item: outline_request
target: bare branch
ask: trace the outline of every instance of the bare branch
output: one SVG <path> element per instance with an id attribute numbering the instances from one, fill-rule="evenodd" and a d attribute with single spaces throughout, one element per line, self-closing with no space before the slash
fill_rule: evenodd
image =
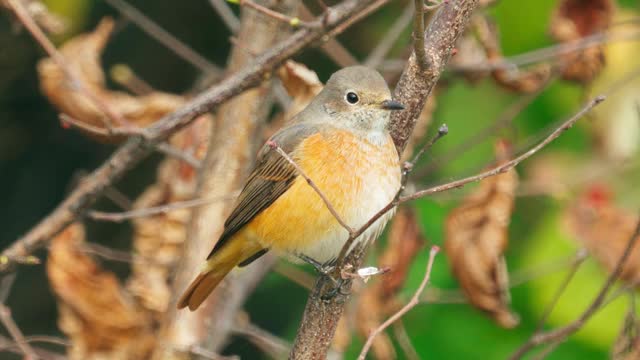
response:
<path id="1" fill-rule="evenodd" d="M 24 355 L 26 360 L 34 360 L 39 359 L 39 357 L 25 338 L 20 329 L 11 316 L 11 310 L 5 303 L 6 299 L 3 299 L 0 303 L 0 321 L 11 337 L 16 343 Z M 0 292 L 4 298 L 8 295 L 10 290 L 13 285 L 14 278 L 7 278 L 6 281 L 2 281 L 2 289 L 1 287 Z"/>
<path id="2" fill-rule="evenodd" d="M 413 200 L 436 193 L 445 191 L 456 188 L 459 188 L 469 183 L 479 181 L 484 179 L 507 171 L 533 155 L 561 135 L 565 131 L 572 127 L 579 119 L 600 103 L 605 100 L 605 96 L 601 95 L 588 102 L 581 110 L 566 121 L 542 141 L 538 144 L 523 154 L 501 165 L 479 174 L 416 192 L 413 194 L 400 197 L 400 202 L 404 202 Z"/>
<path id="3" fill-rule="evenodd" d="M 294 28 L 303 27 L 311 27 L 316 25 L 309 23 L 301 21 L 298 17 L 293 17 L 285 15 L 276 11 L 274 11 L 251 0 L 231 0 L 231 2 L 236 2 L 243 6 L 251 8 L 267 16 L 287 24 Z"/>
<path id="4" fill-rule="evenodd" d="M 509 359 L 514 360 L 522 358 L 528 352 L 535 347 L 542 344 L 549 343 L 553 344 L 562 341 L 572 334 L 579 330 L 603 305 L 610 290 L 622 272 L 623 268 L 633 249 L 640 238 L 640 218 L 634 231 L 631 235 L 624 250 L 615 267 L 607 279 L 596 297 L 587 309 L 582 313 L 580 317 L 570 324 L 563 327 L 546 332 L 542 332 L 538 331 L 531 336 L 528 341 L 519 348 Z"/>
<path id="5" fill-rule="evenodd" d="M 44 245 L 55 235 L 67 226 L 102 194 L 106 188 L 121 177 L 127 171 L 151 153 L 154 146 L 162 142 L 178 130 L 188 125 L 198 116 L 209 111 L 237 94 L 260 83 L 276 68 L 284 61 L 314 43 L 328 33 L 334 34 L 345 28 L 344 24 L 352 22 L 352 18 L 360 16 L 371 4 L 377 4 L 382 0 L 347 0 L 328 10 L 328 16 L 321 16 L 312 22 L 318 26 L 302 29 L 276 45 L 252 62 L 201 94 L 180 109 L 164 117 L 148 128 L 147 138 L 137 137 L 131 138 L 116 151 L 107 162 L 97 169 L 88 177 L 50 214 L 24 236 L 16 241 L 1 254 L 8 260 L 0 266 L 0 272 L 5 271 L 15 265 L 16 259 L 23 258 L 35 249 Z M 13 4 L 17 0 L 10 0 Z"/>
<path id="6" fill-rule="evenodd" d="M 409 302 L 377 328 L 370 334 L 364 346 L 359 355 L 358 360 L 364 360 L 366 355 L 373 343 L 374 338 L 397 320 L 408 312 L 420 302 L 420 297 L 429 281 L 433 264 L 436 256 L 439 251 L 439 247 L 433 246 L 431 249 L 429 258 L 427 264 L 425 274 L 421 283 Z"/>
<path id="7" fill-rule="evenodd" d="M 216 11 L 223 21 L 227 27 L 232 33 L 236 33 L 240 27 L 240 22 L 229 6 L 226 0 L 209 0 L 209 2 Z"/>
<path id="8" fill-rule="evenodd" d="M 153 207 L 138 209 L 122 212 L 105 212 L 93 210 L 87 211 L 87 216 L 95 220 L 99 220 L 117 222 L 121 222 L 127 220 L 144 217 L 148 217 L 173 211 L 188 208 L 196 207 L 219 201 L 227 201 L 234 200 L 238 194 L 234 193 L 227 196 L 201 199 L 197 199 L 175 202 Z"/>
<path id="9" fill-rule="evenodd" d="M 105 2 L 113 7 L 117 10 L 125 17 L 130 20 L 140 28 L 145 33 L 169 49 L 183 59 L 204 73 L 221 75 L 222 71 L 218 66 L 212 63 L 181 41 L 158 25 L 140 11 L 123 0 L 105 0 Z"/>
<path id="10" fill-rule="evenodd" d="M 570 266 L 569 271 L 558 288 L 552 299 L 543 313 L 538 323 L 536 330 L 538 332 L 542 330 L 545 323 L 560 299 L 562 295 L 574 277 L 580 267 L 584 262 L 588 255 L 587 251 L 584 249 L 580 249 L 577 253 L 574 261 Z"/>
<path id="11" fill-rule="evenodd" d="M 430 65 L 426 70 L 419 68 L 414 53 L 410 58 L 396 88 L 394 98 L 399 99 L 406 105 L 406 109 L 392 114 L 390 131 L 399 154 L 403 152 L 418 117 L 422 111 L 427 97 L 435 85 L 449 57 L 457 39 L 462 33 L 473 11 L 477 5 L 477 0 L 451 0 L 438 9 L 425 35 L 425 49 Z M 334 286 L 326 277 L 320 277 L 310 296 L 289 359 L 324 358 L 344 309 L 345 296 L 338 295 L 329 300 L 323 299 L 323 294 Z M 363 247 L 356 247 L 345 260 L 357 269 L 361 264 L 364 251 Z M 377 214 L 377 219 L 395 206 L 395 200 Z M 370 4 L 371 9 L 382 5 L 383 1 L 377 1 Z M 347 283 L 344 288 L 347 290 L 351 284 Z"/>
<path id="12" fill-rule="evenodd" d="M 364 63 L 368 66 L 376 68 L 381 64 L 386 56 L 398 39 L 404 30 L 410 23 L 413 18 L 414 10 L 414 4 L 408 4 L 405 8 L 402 13 L 388 30 L 386 30 L 384 37 L 380 40 L 374 49 L 370 53 Z"/>
<path id="13" fill-rule="evenodd" d="M 145 136 L 146 134 L 145 129 L 134 126 L 105 128 L 97 127 L 87 123 L 78 120 L 71 117 L 66 114 L 60 114 L 59 117 L 64 126 L 72 126 L 91 134 L 103 136 Z M 180 159 L 197 169 L 201 166 L 201 162 L 191 154 L 173 147 L 168 143 L 165 142 L 155 145 L 156 150 L 167 155 Z"/>
<path id="14" fill-rule="evenodd" d="M 419 67 L 422 70 L 426 69 L 429 64 L 426 57 L 424 32 L 425 28 L 424 23 L 424 0 L 414 0 L 414 15 L 413 38 L 413 44 L 415 56 Z"/>

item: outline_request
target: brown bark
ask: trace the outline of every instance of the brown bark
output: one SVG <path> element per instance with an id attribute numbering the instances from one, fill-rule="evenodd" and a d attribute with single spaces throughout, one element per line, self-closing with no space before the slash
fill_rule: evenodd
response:
<path id="1" fill-rule="evenodd" d="M 216 125 L 212 127 L 210 146 L 200 173 L 197 197 L 202 198 L 222 197 L 239 190 L 252 162 L 257 147 L 256 140 L 261 141 L 260 128 L 266 120 L 272 105 L 272 81 L 265 81 L 258 87 L 247 91 L 219 107 Z M 189 358 L 188 350 L 198 346 L 217 351 L 224 345 L 230 333 L 234 317 L 248 295 L 273 262 L 268 259 L 257 262 L 248 270 L 231 273 L 199 310 L 194 312 L 176 310 L 172 304 L 163 325 L 161 336 L 164 347 L 156 350 L 155 358 Z M 224 221 L 233 202 L 217 202 L 194 209 L 189 228 L 183 259 L 179 266 L 173 288 L 174 302 L 193 279 L 223 229 Z M 247 7 L 242 7 L 241 24 L 237 40 L 228 62 L 228 72 L 233 73 L 252 61 L 254 55 L 270 48 L 287 34 L 288 26 L 284 23 Z M 294 15 L 296 4 L 295 0 L 267 0 L 256 2 L 286 15 Z"/>
<path id="2" fill-rule="evenodd" d="M 425 34 L 425 62 L 428 66 L 424 69 L 420 69 L 414 52 L 406 65 L 393 97 L 403 102 L 407 106 L 405 110 L 392 115 L 391 133 L 399 152 L 402 153 L 412 132 L 418 117 L 424 107 L 427 98 L 437 81 L 449 57 L 457 39 L 461 34 L 478 2 L 477 0 L 456 0 L 443 4 L 435 15 Z M 322 296 L 331 286 L 322 276 L 316 284 L 315 288 L 310 296 L 290 355 L 290 359 L 324 359 L 349 295 L 338 295 L 329 300 L 323 300 Z M 362 262 L 363 249 L 355 249 L 347 258 L 346 263 L 358 268 Z"/>

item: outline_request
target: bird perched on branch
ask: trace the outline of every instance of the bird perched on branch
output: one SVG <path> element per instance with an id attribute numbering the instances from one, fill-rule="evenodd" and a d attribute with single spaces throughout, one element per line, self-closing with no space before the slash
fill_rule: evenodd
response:
<path id="1" fill-rule="evenodd" d="M 258 154 L 255 166 L 247 180 L 231 214 L 225 222 L 223 231 L 199 274 L 178 301 L 177 308 L 197 309 L 210 293 L 235 266 L 246 266 L 270 250 L 299 257 L 318 264 L 330 264 L 336 260 L 349 236 L 349 231 L 338 221 L 338 217 L 354 230 L 362 227 L 380 210 L 393 200 L 401 185 L 401 172 L 398 153 L 388 130 L 390 111 L 403 109 L 403 104 L 392 100 L 390 91 L 383 77 L 375 70 L 360 65 L 342 69 L 331 76 L 323 89 L 304 110 L 295 116 L 264 145 Z M 354 242 L 374 240 L 380 233 L 393 213 L 388 212 L 369 227 Z M 308 183 L 307 178 L 314 183 L 317 190 Z"/>

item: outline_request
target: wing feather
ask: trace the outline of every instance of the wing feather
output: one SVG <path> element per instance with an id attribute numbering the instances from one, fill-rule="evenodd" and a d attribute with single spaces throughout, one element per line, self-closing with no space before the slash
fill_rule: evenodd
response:
<path id="1" fill-rule="evenodd" d="M 238 198 L 234 209 L 226 221 L 224 231 L 208 257 L 209 258 L 229 240 L 233 235 L 286 192 L 298 176 L 296 169 L 274 149 L 265 144 L 258 154 L 255 166 L 248 178 L 242 191 Z M 316 127 L 305 124 L 298 123 L 282 129 L 270 139 L 277 143 L 286 153 L 291 155 L 302 141 L 309 136 L 318 132 Z"/>

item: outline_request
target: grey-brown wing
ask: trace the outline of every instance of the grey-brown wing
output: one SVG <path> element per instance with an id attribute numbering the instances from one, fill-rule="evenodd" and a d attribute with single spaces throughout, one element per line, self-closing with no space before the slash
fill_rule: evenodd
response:
<path id="1" fill-rule="evenodd" d="M 269 145 L 264 145 L 258 154 L 256 164 L 239 196 L 234 209 L 226 221 L 223 233 L 208 257 L 209 258 L 229 240 L 233 235 L 287 191 L 298 175 L 293 165 Z M 307 125 L 298 123 L 285 128 L 274 135 L 271 139 L 288 154 L 294 151 L 303 139 L 317 132 L 317 128 Z"/>

